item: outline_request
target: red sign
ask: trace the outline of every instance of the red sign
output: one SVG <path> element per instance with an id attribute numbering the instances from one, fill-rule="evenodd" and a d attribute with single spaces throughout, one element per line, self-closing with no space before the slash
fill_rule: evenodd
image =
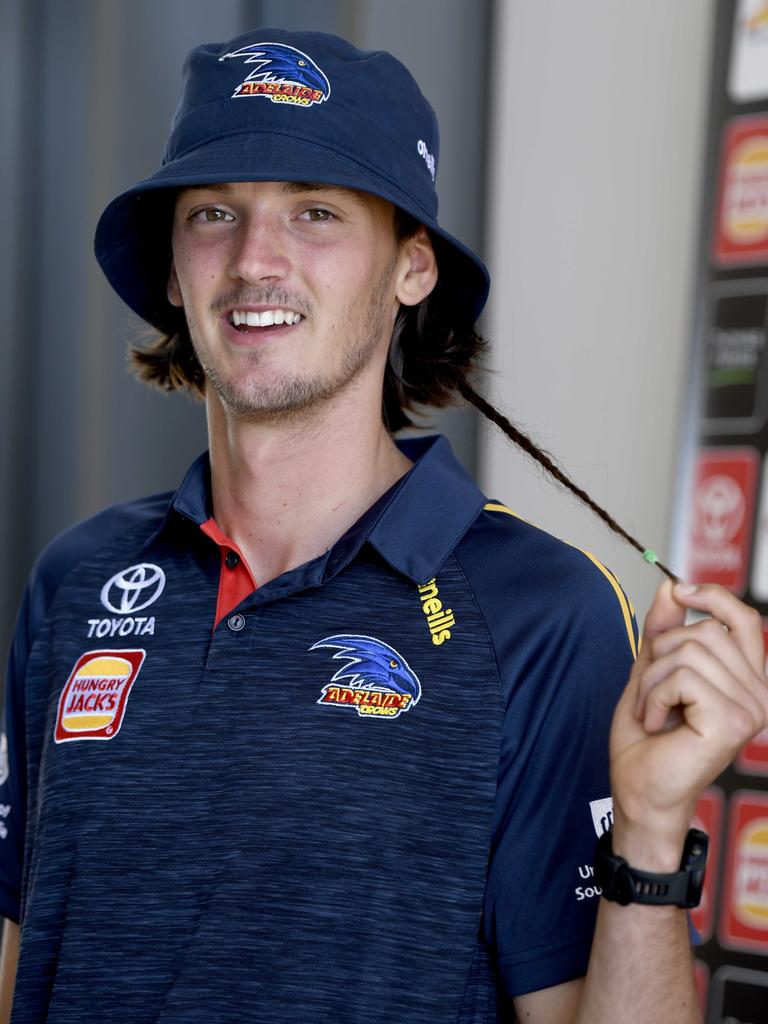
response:
<path id="1" fill-rule="evenodd" d="M 758 453 L 752 448 L 719 448 L 700 451 L 697 460 L 690 527 L 688 578 L 691 582 L 716 582 L 740 595 L 746 588 L 750 544 L 754 513 L 756 479 L 758 470 Z"/>
<path id="2" fill-rule="evenodd" d="M 702 830 L 709 836 L 709 846 L 704 885 L 700 905 L 690 912 L 692 922 L 703 942 L 707 942 L 713 933 L 715 914 L 716 887 L 719 870 L 723 810 L 724 800 L 722 791 L 717 787 L 710 787 L 701 796 L 697 804 L 692 826 Z"/>
<path id="3" fill-rule="evenodd" d="M 768 116 L 735 118 L 727 123 L 723 137 L 714 244 L 714 257 L 719 264 L 740 265 L 768 262 Z"/>
<path id="4" fill-rule="evenodd" d="M 731 798 L 728 833 L 728 848 L 722 908 L 719 929 L 720 944 L 725 947 L 758 952 L 768 956 L 768 793 L 740 791 Z"/>

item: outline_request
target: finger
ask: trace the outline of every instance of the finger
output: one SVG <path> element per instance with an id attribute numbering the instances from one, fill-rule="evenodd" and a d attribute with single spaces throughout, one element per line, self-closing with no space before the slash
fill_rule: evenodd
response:
<path id="1" fill-rule="evenodd" d="M 752 689 L 730 671 L 717 656 L 694 640 L 689 641 L 653 663 L 641 676 L 635 710 L 637 718 L 645 718 L 647 704 L 652 691 L 677 672 L 681 670 L 687 670 L 708 683 L 733 702 L 741 704 L 761 728 L 766 718 L 766 708 Z M 754 675 L 747 665 L 750 680 L 755 684 Z"/>
<path id="2" fill-rule="evenodd" d="M 659 587 L 646 617 L 638 657 L 638 663 L 650 662 L 652 656 L 651 652 L 652 644 L 655 638 L 669 631 L 683 626 L 685 621 L 685 607 L 674 599 L 672 582 L 666 579 Z"/>
<path id="3" fill-rule="evenodd" d="M 738 679 L 761 704 L 766 714 L 768 714 L 768 686 L 764 674 L 756 673 L 731 632 L 715 619 L 709 618 L 669 632 L 653 639 L 651 649 L 651 659 L 653 663 L 692 643 L 700 645 L 717 657 L 724 667 Z"/>
<path id="4" fill-rule="evenodd" d="M 712 584 L 702 584 L 695 587 L 689 584 L 677 584 L 673 587 L 674 599 L 685 607 L 708 613 L 729 629 L 755 671 L 763 677 L 765 670 L 765 654 L 761 616 L 755 609 L 746 605 L 731 593 L 720 586 Z"/>
<path id="5" fill-rule="evenodd" d="M 759 730 L 760 724 L 742 703 L 730 699 L 716 687 L 688 667 L 677 669 L 651 691 L 648 697 L 643 725 L 648 733 L 657 733 L 663 730 L 669 712 L 673 709 L 681 709 L 684 725 L 699 737 L 707 740 L 710 748 L 729 753 L 729 759 Z"/>
<path id="6" fill-rule="evenodd" d="M 638 650 L 638 655 L 630 676 L 629 682 L 621 700 L 634 709 L 634 713 L 637 718 L 641 717 L 638 700 L 639 683 L 643 672 L 653 659 L 653 649 L 657 638 L 677 629 L 684 627 L 686 612 L 686 608 L 674 599 L 672 581 L 664 580 L 659 586 L 653 601 L 647 613 Z"/>

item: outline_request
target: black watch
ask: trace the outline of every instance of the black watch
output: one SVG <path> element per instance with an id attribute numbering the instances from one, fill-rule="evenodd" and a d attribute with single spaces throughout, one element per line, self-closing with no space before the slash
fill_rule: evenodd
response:
<path id="1" fill-rule="evenodd" d="M 647 872 L 633 868 L 621 857 L 613 854 L 611 830 L 606 832 L 598 839 L 594 867 L 594 877 L 605 898 L 623 905 L 634 903 L 649 905 L 672 905 L 689 909 L 698 906 L 702 894 L 709 837 L 704 832 L 691 828 L 687 834 L 679 872 L 665 874 Z"/>

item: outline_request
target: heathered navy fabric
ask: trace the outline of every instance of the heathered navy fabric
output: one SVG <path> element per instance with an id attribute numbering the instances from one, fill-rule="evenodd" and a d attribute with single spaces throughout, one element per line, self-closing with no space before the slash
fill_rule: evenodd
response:
<path id="1" fill-rule="evenodd" d="M 622 610 L 612 581 L 587 556 L 487 503 L 440 438 L 403 445 L 418 464 L 326 554 L 259 588 L 213 630 L 221 562 L 219 549 L 198 527 L 211 515 L 208 460 L 197 461 L 176 493 L 107 510 L 54 541 L 38 562 L 22 609 L 11 658 L 5 711 L 11 776 L 0 790 L 7 834 L 0 844 L 0 909 L 23 925 L 13 1024 L 257 1022 L 261 1024 L 493 1024 L 509 996 L 564 981 L 585 971 L 597 900 L 577 897 L 596 839 L 588 803 L 608 796 L 606 727 L 633 658 Z M 55 742 L 60 697 L 79 658 L 97 652 L 145 652 L 118 730 L 109 737 Z M 336 649 L 310 647 L 340 634 L 386 644 L 420 681 L 420 698 L 395 717 L 362 716 L 354 706 L 318 703 L 336 671 L 348 665 Z M 101 589 L 116 573 L 139 564 L 161 567 L 167 582 L 134 634 L 125 623 L 135 615 L 106 611 Z M 443 607 L 452 611 L 450 637 L 436 645 L 417 586 L 434 579 Z M 87 636 L 105 618 L 117 623 L 112 637 Z"/>

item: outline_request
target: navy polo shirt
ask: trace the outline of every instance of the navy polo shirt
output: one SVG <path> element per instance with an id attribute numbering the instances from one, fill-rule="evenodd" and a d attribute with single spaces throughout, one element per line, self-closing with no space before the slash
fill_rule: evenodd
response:
<path id="1" fill-rule="evenodd" d="M 226 558 L 204 525 L 212 520 L 208 458 L 196 461 L 177 492 L 111 508 L 58 537 L 42 555 L 31 577 L 13 641 L 6 697 L 6 761 L 0 772 L 0 912 L 23 924 L 13 1023 L 50 1022 L 329 1024 L 495 1022 L 499 1000 L 578 977 L 586 968 L 597 900 L 590 867 L 596 838 L 610 819 L 607 738 L 612 709 L 628 676 L 637 640 L 631 608 L 613 576 L 590 556 L 555 539 L 484 497 L 456 462 L 444 438 L 402 444 L 416 464 L 328 552 L 254 590 L 218 616 Z"/>

